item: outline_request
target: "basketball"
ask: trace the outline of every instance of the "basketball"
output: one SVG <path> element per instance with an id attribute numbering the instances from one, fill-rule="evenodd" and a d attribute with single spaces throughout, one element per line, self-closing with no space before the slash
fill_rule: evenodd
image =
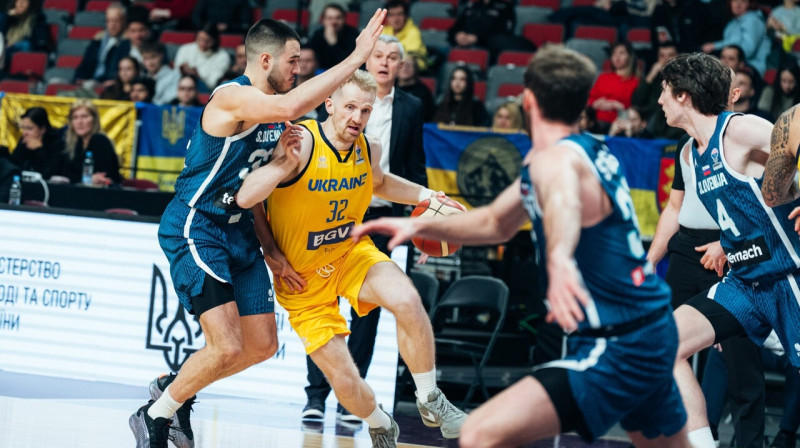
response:
<path id="1" fill-rule="evenodd" d="M 459 203 L 449 198 L 446 197 L 442 198 L 433 198 L 425 199 L 417 205 L 411 214 L 411 217 L 428 217 L 433 218 L 447 216 L 453 214 L 462 213 L 467 210 Z M 451 255 L 459 249 L 460 245 L 443 241 L 433 240 L 416 237 L 412 237 L 413 245 L 422 252 L 432 257 L 442 257 Z"/>

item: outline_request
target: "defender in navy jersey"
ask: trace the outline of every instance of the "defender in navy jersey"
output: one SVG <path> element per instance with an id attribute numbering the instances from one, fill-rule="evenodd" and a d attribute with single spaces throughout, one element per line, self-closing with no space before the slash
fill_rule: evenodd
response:
<path id="1" fill-rule="evenodd" d="M 298 118 L 320 104 L 368 58 L 381 32 L 385 11 L 379 8 L 356 42 L 356 50 L 341 63 L 290 92 L 298 69 L 300 38 L 291 28 L 275 20 L 264 19 L 252 26 L 245 39 L 247 62 L 244 75 L 215 89 L 188 144 L 185 167 L 176 183 L 176 195 L 165 211 L 159 229 L 159 241 L 169 261 L 172 280 L 182 305 L 198 317 L 207 345 L 187 359 L 178 374 L 159 378 L 150 383 L 152 402 L 140 408 L 128 421 L 140 447 L 167 447 L 167 437 L 180 448 L 194 447 L 194 438 L 189 422 L 189 413 L 196 393 L 212 382 L 236 373 L 273 355 L 278 347 L 272 289 L 264 259 L 270 260 L 276 278 L 284 280 L 292 288 L 304 288 L 304 283 L 277 248 L 267 225 L 263 204 L 254 204 L 250 210 L 238 206 L 237 193 L 246 175 L 268 162 L 269 176 L 262 176 L 275 186 L 297 162 L 296 150 L 300 142 L 299 128 L 287 123 L 292 128 L 284 132 L 284 121 Z M 283 156 L 271 160 L 272 153 L 280 144 Z"/>
<path id="2" fill-rule="evenodd" d="M 686 415 L 671 371 L 678 344 L 677 330 L 671 314 L 669 289 L 646 261 L 628 188 L 618 161 L 603 143 L 586 134 L 579 134 L 578 121 L 595 78 L 595 68 L 586 57 L 560 46 L 544 46 L 529 65 L 525 75 L 524 107 L 530 112 L 534 148 L 527 154 L 520 178 L 489 205 L 467 213 L 439 219 L 384 219 L 368 222 L 354 230 L 354 238 L 372 231 L 392 235 L 391 248 L 414 235 L 469 244 L 494 244 L 509 240 L 528 219 L 533 223 L 532 237 L 536 244 L 542 266 L 547 272 L 548 321 L 556 321 L 569 335 L 567 357 L 537 367 L 531 376 L 524 378 L 471 413 L 463 425 L 460 447 L 496 447 L 517 446 L 573 430 L 588 440 L 596 439 L 619 421 L 637 447 L 689 447 L 685 429 Z"/>
<path id="3" fill-rule="evenodd" d="M 727 256 L 730 271 L 724 279 L 677 309 L 675 315 L 681 340 L 675 373 L 689 416 L 688 430 L 693 447 L 715 447 L 708 425 L 702 393 L 686 359 L 701 349 L 735 336 L 746 335 L 761 346 L 773 328 L 784 347 L 792 347 L 800 341 L 800 291 L 796 278 L 800 271 L 800 240 L 793 234 L 794 224 L 788 216 L 800 203 L 796 201 L 774 208 L 768 208 L 761 193 L 762 174 L 770 149 L 771 123 L 756 116 L 724 113 L 731 81 L 730 70 L 715 58 L 702 54 L 681 55 L 662 69 L 663 91 L 659 101 L 671 126 L 681 127 L 689 133 L 691 149 L 690 166 L 699 199 L 720 227 L 720 242 Z M 800 351 L 789 358 L 794 366 L 800 366 Z"/>

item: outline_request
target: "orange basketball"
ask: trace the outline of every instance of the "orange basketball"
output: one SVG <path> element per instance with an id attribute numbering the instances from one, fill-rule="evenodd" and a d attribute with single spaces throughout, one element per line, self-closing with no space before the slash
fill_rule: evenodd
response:
<path id="1" fill-rule="evenodd" d="M 434 218 L 453 214 L 462 213 L 467 210 L 461 204 L 449 198 L 445 197 L 443 198 L 435 198 L 425 199 L 417 205 L 411 214 L 411 217 L 429 217 Z M 412 241 L 416 248 L 422 252 L 432 257 L 442 257 L 451 255 L 459 249 L 460 245 L 443 241 L 432 240 L 417 237 L 413 237 Z"/>

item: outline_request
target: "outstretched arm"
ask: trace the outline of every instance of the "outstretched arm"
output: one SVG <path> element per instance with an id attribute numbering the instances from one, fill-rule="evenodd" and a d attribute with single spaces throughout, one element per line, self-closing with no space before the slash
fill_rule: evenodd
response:
<path id="1" fill-rule="evenodd" d="M 782 114 L 778 119 L 773 129 L 771 137 L 771 151 L 766 163 L 763 182 L 761 190 L 766 204 L 771 207 L 781 205 L 789 202 L 796 198 L 798 193 L 795 181 L 795 177 L 797 173 L 797 151 L 800 140 L 800 114 L 796 114 L 798 107 L 797 105 Z"/>

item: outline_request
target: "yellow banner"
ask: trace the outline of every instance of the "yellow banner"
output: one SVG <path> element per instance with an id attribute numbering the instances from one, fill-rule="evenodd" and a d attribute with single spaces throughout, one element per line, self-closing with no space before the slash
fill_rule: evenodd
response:
<path id="1" fill-rule="evenodd" d="M 19 128 L 19 117 L 28 109 L 32 107 L 42 107 L 47 111 L 50 123 L 56 129 L 66 126 L 69 109 L 75 98 L 6 93 L 0 106 L 0 145 L 6 145 L 12 152 L 21 136 Z M 98 109 L 102 130 L 113 142 L 123 168 L 122 173 L 124 177 L 130 177 L 128 168 L 132 166 L 132 160 L 134 151 L 136 124 L 136 110 L 133 102 L 125 101 L 101 100 L 92 100 Z"/>

